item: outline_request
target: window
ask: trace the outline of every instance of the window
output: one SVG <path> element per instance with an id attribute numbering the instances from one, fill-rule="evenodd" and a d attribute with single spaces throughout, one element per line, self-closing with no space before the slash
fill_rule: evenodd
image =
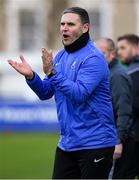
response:
<path id="1" fill-rule="evenodd" d="M 96 39 L 96 38 L 100 37 L 100 13 L 98 11 L 94 10 L 93 11 L 89 13 L 90 21 L 90 35 L 92 39 Z"/>
<path id="2" fill-rule="evenodd" d="M 19 12 L 19 49 L 25 51 L 30 51 L 35 49 L 37 45 L 37 42 L 35 36 L 36 38 L 36 25 L 37 25 L 36 23 L 35 12 L 27 10 L 22 10 L 20 11 Z"/>

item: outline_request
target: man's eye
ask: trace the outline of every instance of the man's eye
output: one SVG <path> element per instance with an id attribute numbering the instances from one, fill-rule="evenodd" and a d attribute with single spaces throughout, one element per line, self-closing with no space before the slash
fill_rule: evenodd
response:
<path id="1" fill-rule="evenodd" d="M 74 26 L 76 24 L 72 23 L 67 24 L 70 26 Z"/>

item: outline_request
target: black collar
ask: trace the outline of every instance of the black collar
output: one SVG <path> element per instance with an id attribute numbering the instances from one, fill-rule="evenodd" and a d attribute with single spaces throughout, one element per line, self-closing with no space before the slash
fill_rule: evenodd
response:
<path id="1" fill-rule="evenodd" d="M 72 53 L 84 47 L 87 43 L 89 39 L 89 33 L 87 32 L 82 35 L 75 41 L 71 44 L 66 46 L 65 44 L 64 46 L 65 50 L 69 53 Z"/>
<path id="2" fill-rule="evenodd" d="M 115 64 L 118 64 L 118 59 L 114 58 L 109 64 L 109 68 L 111 69 Z"/>

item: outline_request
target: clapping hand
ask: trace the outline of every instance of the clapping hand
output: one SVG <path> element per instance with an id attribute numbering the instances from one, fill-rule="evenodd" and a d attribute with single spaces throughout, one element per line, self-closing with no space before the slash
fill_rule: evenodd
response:
<path id="1" fill-rule="evenodd" d="M 28 79 L 32 79 L 33 77 L 33 72 L 30 65 L 29 65 L 23 56 L 24 55 L 20 55 L 20 58 L 21 62 L 18 62 L 10 59 L 9 61 L 8 59 L 8 63 L 18 72 L 23 75 Z"/>
<path id="2" fill-rule="evenodd" d="M 42 56 L 43 70 L 46 75 L 49 75 L 51 73 L 53 64 L 52 61 L 53 59 L 52 50 L 48 51 L 44 48 L 42 48 Z"/>

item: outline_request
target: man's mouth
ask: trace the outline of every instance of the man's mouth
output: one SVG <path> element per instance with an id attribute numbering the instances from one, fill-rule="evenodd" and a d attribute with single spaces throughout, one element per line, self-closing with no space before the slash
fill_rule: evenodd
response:
<path id="1" fill-rule="evenodd" d="M 70 37 L 69 35 L 65 34 L 63 34 L 63 39 L 66 39 Z"/>

